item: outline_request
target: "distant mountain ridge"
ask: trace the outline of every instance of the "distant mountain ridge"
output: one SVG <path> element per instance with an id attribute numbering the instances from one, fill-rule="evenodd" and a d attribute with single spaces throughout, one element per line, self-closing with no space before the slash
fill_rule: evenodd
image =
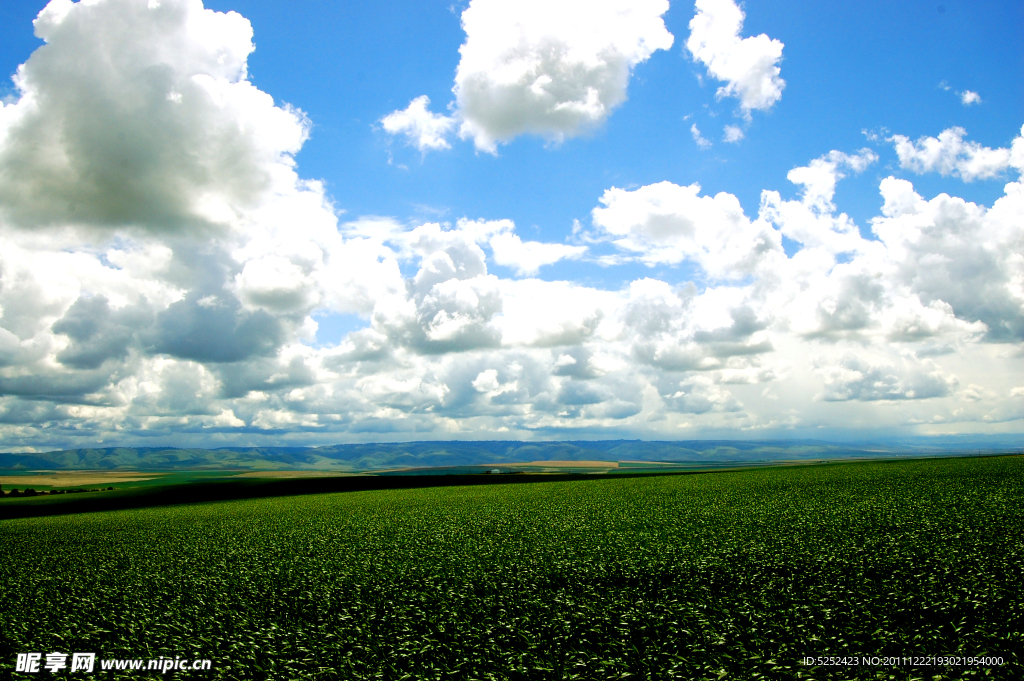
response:
<path id="1" fill-rule="evenodd" d="M 198 470 L 207 469 L 368 471 L 405 468 L 524 463 L 549 460 L 566 461 L 603 460 L 612 461 L 717 462 L 772 461 L 915 455 L 950 451 L 949 447 L 933 447 L 909 444 L 873 445 L 848 445 L 809 440 L 765 440 L 759 441 L 717 440 L 669 441 L 607 440 L 533 442 L 511 441 L 430 441 L 394 443 L 345 444 L 315 447 L 233 447 L 214 449 L 157 447 L 127 447 L 72 449 L 40 453 L 0 453 L 0 469 L 41 470 Z M 1020 450 L 993 443 L 987 451 Z M 962 447 L 973 451 L 979 447 Z"/>

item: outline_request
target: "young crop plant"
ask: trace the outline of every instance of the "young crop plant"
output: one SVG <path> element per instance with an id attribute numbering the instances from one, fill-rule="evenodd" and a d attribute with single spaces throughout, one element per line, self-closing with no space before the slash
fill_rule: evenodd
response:
<path id="1" fill-rule="evenodd" d="M 212 659 L 214 668 L 187 678 L 240 679 L 910 679 L 1023 678 L 1024 462 L 1019 456 L 797 467 L 705 474 L 326 494 L 0 521 L 0 668 L 11 675 L 17 652 L 85 649 L 106 657 L 147 658 L 170 656 Z M 915 664 L 836 666 L 830 660 L 940 656 L 1001 657 L 1002 665 Z M 158 675 L 111 672 L 111 678 L 164 678 Z"/>

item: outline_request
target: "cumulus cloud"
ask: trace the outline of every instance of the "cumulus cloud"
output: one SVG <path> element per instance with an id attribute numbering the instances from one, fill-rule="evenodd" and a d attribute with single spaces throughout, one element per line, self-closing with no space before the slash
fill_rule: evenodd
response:
<path id="1" fill-rule="evenodd" d="M 901 167 L 917 173 L 937 172 L 943 175 L 952 175 L 969 182 L 978 179 L 988 179 L 996 176 L 1012 165 L 1019 169 L 1022 161 L 1012 154 L 1020 154 L 1015 150 L 1019 143 L 1015 140 L 1013 149 L 984 147 L 976 142 L 964 141 L 967 131 L 959 126 L 943 130 L 937 137 L 921 137 L 916 142 L 903 135 L 894 135 L 887 140 L 894 143 Z"/>
<path id="2" fill-rule="evenodd" d="M 902 369 L 891 365 L 877 364 L 851 354 L 846 354 L 834 365 L 818 366 L 817 371 L 822 377 L 825 387 L 819 398 L 828 401 L 838 401 L 857 400 L 862 401 L 924 399 L 947 396 L 959 383 L 954 376 L 945 376 L 928 362 Z"/>
<path id="3" fill-rule="evenodd" d="M 969 106 L 973 104 L 979 104 L 983 101 L 978 93 L 970 90 L 966 90 L 962 91 L 954 91 L 956 95 L 960 98 L 961 103 L 965 106 Z M 940 88 L 948 92 L 954 89 L 944 80 L 939 83 Z"/>
<path id="4" fill-rule="evenodd" d="M 626 89 L 632 68 L 648 59 L 656 50 L 670 48 L 674 40 L 660 17 L 669 9 L 666 0 L 581 2 L 572 1 L 553 4 L 535 0 L 511 4 L 495 0 L 473 0 L 461 18 L 467 37 L 459 52 L 461 56 L 453 89 L 462 121 L 460 136 L 473 139 L 478 149 L 494 152 L 496 145 L 522 133 L 537 134 L 557 142 L 594 128 L 626 99 Z"/>
<path id="5" fill-rule="evenodd" d="M 974 104 L 980 104 L 982 100 L 979 93 L 968 90 L 959 93 L 963 106 L 968 106 Z"/>
<path id="6" fill-rule="evenodd" d="M 460 138 L 472 139 L 477 149 L 496 154 L 497 146 L 523 134 L 534 134 L 556 143 L 594 130 L 626 99 L 628 82 L 634 67 L 650 58 L 655 51 L 669 49 L 674 42 L 661 17 L 668 9 L 668 0 L 602 0 L 595 2 L 564 0 L 554 3 L 532 0 L 510 3 L 499 0 L 472 0 L 462 15 L 462 26 L 466 33 L 454 82 L 455 116 L 447 117 L 427 112 L 427 97 L 416 98 L 405 111 L 397 111 L 382 119 L 387 131 L 404 134 L 422 150 L 448 148 L 444 137 L 458 119 Z"/>
<path id="7" fill-rule="evenodd" d="M 424 95 L 413 99 L 405 110 L 395 111 L 381 119 L 381 125 L 386 132 L 392 135 L 404 135 L 408 143 L 424 153 L 431 150 L 449 149 L 450 145 L 446 138 L 453 130 L 456 124 L 455 118 L 432 113 L 428 109 L 431 100 Z"/>
<path id="8" fill-rule="evenodd" d="M 543 267 L 567 259 L 577 259 L 587 252 L 587 247 L 534 241 L 524 241 L 515 232 L 515 224 L 510 220 L 471 220 L 464 218 L 457 221 L 454 228 L 447 228 L 437 223 L 428 223 L 409 230 L 391 222 L 385 226 L 381 243 L 387 242 L 389 246 L 395 248 L 407 258 L 426 256 L 457 244 L 476 249 L 486 247 L 490 250 L 494 263 L 513 269 L 521 276 L 534 275 Z M 361 230 L 362 225 L 350 225 L 350 229 Z"/>
<path id="9" fill-rule="evenodd" d="M 704 64 L 710 76 L 726 83 L 716 92 L 719 98 L 730 96 L 738 98 L 743 111 L 747 116 L 752 109 L 766 110 L 780 100 L 786 83 L 780 76 L 781 69 L 778 65 L 782 58 L 783 43 L 764 34 L 746 38 L 740 38 L 745 14 L 732 0 L 696 0 L 696 13 L 689 25 L 691 33 L 685 46 L 695 60 Z"/>
<path id="10" fill-rule="evenodd" d="M 663 372 L 705 372 L 724 369 L 743 370 L 750 367 L 755 357 L 773 349 L 768 328 L 771 319 L 755 311 L 756 301 L 751 299 L 752 291 L 737 287 L 724 286 L 707 290 L 699 296 L 693 287 L 674 290 L 662 281 L 644 279 L 631 283 L 629 297 L 621 315 L 633 360 Z"/>
<path id="11" fill-rule="evenodd" d="M 745 215 L 736 196 L 723 192 L 713 196 L 700 196 L 700 185 L 679 186 L 669 182 L 661 182 L 631 191 L 615 188 L 608 189 L 600 199 L 602 206 L 594 209 L 592 215 L 594 224 L 620 248 L 636 253 L 643 262 L 676 264 L 686 260 L 696 262 L 713 278 L 735 278 L 749 275 L 766 259 L 782 251 L 778 232 L 762 221 L 751 221 Z"/>
<path id="12" fill-rule="evenodd" d="M 507 345 L 526 345 L 540 347 L 574 346 L 592 342 L 611 341 L 615 333 L 614 314 L 621 304 L 620 294 L 566 282 L 550 282 L 532 279 L 503 283 L 502 290 L 504 305 L 503 312 L 498 322 L 502 330 L 503 343 Z"/>
<path id="13" fill-rule="evenodd" d="M 833 200 L 837 182 L 845 176 L 843 169 L 848 169 L 856 173 L 861 172 L 878 159 L 877 155 L 870 150 L 864 149 L 852 155 L 834 150 L 802 167 L 795 168 L 787 174 L 787 179 L 802 187 L 800 201 L 784 201 L 778 191 L 762 191 L 760 214 L 761 219 L 778 226 L 782 234 L 812 249 L 818 249 L 833 254 L 856 251 L 862 249 L 865 245 L 857 227 L 846 214 L 836 215 Z"/>
<path id="14" fill-rule="evenodd" d="M 579 258 L 587 251 L 586 247 L 531 241 L 523 242 L 518 235 L 507 232 L 501 232 L 491 237 L 489 244 L 493 251 L 494 260 L 497 264 L 513 268 L 519 275 L 529 275 L 536 274 L 542 266 L 552 264 L 561 260 Z"/>
<path id="15" fill-rule="evenodd" d="M 962 199 L 942 194 L 926 202 L 908 181 L 889 177 L 882 181 L 880 188 L 884 200 L 883 215 L 872 220 L 872 230 L 885 246 L 893 267 L 888 275 L 917 295 L 924 304 L 946 305 L 956 319 L 979 324 L 988 340 L 1007 342 L 1024 340 L 1024 259 L 1020 255 L 1024 239 L 1024 193 L 1020 183 L 1007 184 L 1007 193 L 987 209 Z"/>
<path id="16" fill-rule="evenodd" d="M 100 228 L 131 226 L 152 230 L 188 230 L 205 223 L 221 224 L 257 204 L 278 180 L 293 176 L 293 157 L 309 133 L 305 116 L 295 108 L 275 106 L 272 98 L 246 81 L 246 60 L 253 48 L 250 22 L 234 12 L 220 13 L 204 9 L 200 3 L 176 1 L 149 3 L 124 0 L 84 3 L 56 0 L 45 7 L 34 22 L 37 36 L 46 41 L 16 73 L 17 101 L 0 105 L 0 210 L 9 221 L 22 225 L 84 224 Z"/>
<path id="17" fill-rule="evenodd" d="M 130 345 L 135 338 L 137 329 L 144 328 L 152 323 L 153 312 L 145 307 L 129 306 L 112 311 L 107 297 L 100 295 L 91 297 L 79 297 L 64 314 L 51 328 L 54 333 L 66 336 L 69 340 L 69 344 L 56 355 L 56 359 L 63 365 L 79 369 L 95 369 L 108 360 L 123 360 L 128 354 Z"/>
<path id="18" fill-rule="evenodd" d="M 729 391 L 706 376 L 694 376 L 683 380 L 672 380 L 667 377 L 661 381 L 659 393 L 667 409 L 673 412 L 685 414 L 704 414 L 711 411 L 724 412 L 738 412 L 742 406 Z"/>

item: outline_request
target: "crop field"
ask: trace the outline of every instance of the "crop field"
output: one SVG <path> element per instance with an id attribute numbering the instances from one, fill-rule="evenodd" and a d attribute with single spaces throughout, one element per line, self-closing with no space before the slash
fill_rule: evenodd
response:
<path id="1" fill-rule="evenodd" d="M 238 471 L 174 471 L 164 472 L 144 471 L 58 470 L 54 471 L 7 471 L 0 476 L 0 485 L 5 493 L 17 488 L 22 491 L 26 489 L 47 490 L 98 486 L 104 489 L 109 486 L 120 489 L 152 487 L 170 485 L 179 485 L 206 480 L 218 480 L 229 476 L 238 477 Z"/>
<path id="2" fill-rule="evenodd" d="M 776 468 L 702 474 L 323 494 L 0 521 L 0 677 L 34 678 L 13 672 L 16 652 L 93 651 L 101 657 L 144 658 L 170 657 L 211 658 L 212 671 L 175 673 L 174 678 L 279 679 L 883 679 L 1024 678 L 1024 458 L 1011 456 Z M 838 667 L 806 665 L 806 656 L 937 656 L 1002 657 L 1003 666 L 887 665 Z M 96 678 L 169 678 L 134 672 L 104 672 Z"/>
<path id="3" fill-rule="evenodd" d="M 33 487 L 42 489 L 65 488 L 93 485 L 99 485 L 103 486 L 115 483 L 119 484 L 133 482 L 146 482 L 162 476 L 157 474 L 122 472 L 96 471 L 50 471 L 46 472 L 32 472 L 13 475 L 0 475 L 0 483 L 4 490 Z"/>

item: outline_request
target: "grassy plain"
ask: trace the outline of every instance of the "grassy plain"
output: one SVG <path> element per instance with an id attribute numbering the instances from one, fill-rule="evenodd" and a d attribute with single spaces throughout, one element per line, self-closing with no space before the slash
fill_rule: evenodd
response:
<path id="1" fill-rule="evenodd" d="M 299 679 L 886 679 L 1023 678 L 1024 648 L 1024 459 L 1018 456 L 791 467 L 688 475 L 355 492 L 248 500 L 0 521 L 0 675 L 12 669 L 16 652 L 93 651 L 104 657 L 156 658 L 162 655 L 214 659 L 214 669 L 202 678 Z M 1003 657 L 1003 667 L 817 667 L 800 664 L 803 657 L 959 655 Z"/>

